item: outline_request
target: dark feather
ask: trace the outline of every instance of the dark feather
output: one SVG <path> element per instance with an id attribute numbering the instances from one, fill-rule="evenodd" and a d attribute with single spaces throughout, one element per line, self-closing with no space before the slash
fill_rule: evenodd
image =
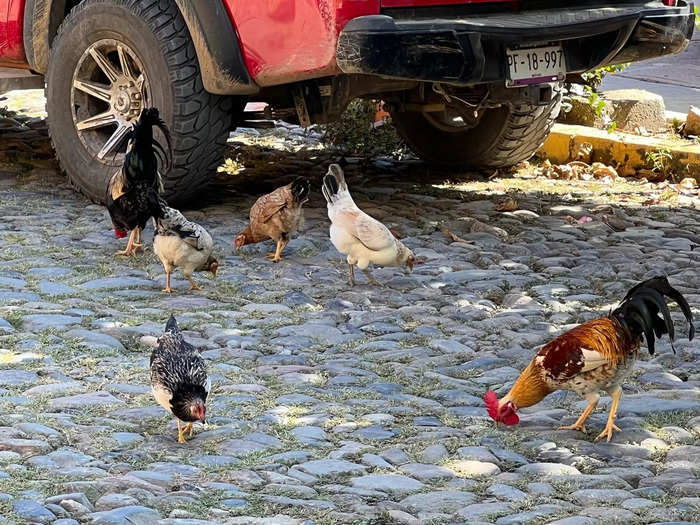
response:
<path id="1" fill-rule="evenodd" d="M 695 331 L 692 313 L 686 300 L 677 290 L 671 287 L 666 277 L 661 276 L 649 279 L 638 284 L 629 290 L 620 304 L 609 316 L 616 318 L 633 336 L 645 337 L 650 355 L 654 355 L 656 338 L 660 339 L 663 334 L 668 334 L 672 344 L 675 339 L 675 331 L 668 306 L 664 296 L 668 297 L 679 305 L 686 319 L 689 323 L 689 340 L 693 339 Z"/>
<path id="2" fill-rule="evenodd" d="M 309 180 L 305 177 L 298 177 L 292 182 L 291 186 L 291 190 L 293 197 L 296 202 L 305 202 L 308 198 L 310 191 L 310 184 Z"/>

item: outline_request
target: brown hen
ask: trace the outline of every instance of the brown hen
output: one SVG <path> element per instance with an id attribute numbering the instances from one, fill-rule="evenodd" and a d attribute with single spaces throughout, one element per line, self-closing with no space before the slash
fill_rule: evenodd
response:
<path id="1" fill-rule="evenodd" d="M 281 258 L 281 253 L 288 243 L 292 234 L 296 233 L 303 225 L 303 211 L 302 206 L 308 199 L 310 191 L 310 184 L 308 179 L 304 177 L 298 177 L 291 183 L 262 196 L 255 202 L 250 211 L 250 224 L 235 237 L 234 245 L 236 250 L 247 244 L 251 244 L 273 239 L 277 244 L 276 251 L 266 255 L 275 262 L 279 262 Z"/>

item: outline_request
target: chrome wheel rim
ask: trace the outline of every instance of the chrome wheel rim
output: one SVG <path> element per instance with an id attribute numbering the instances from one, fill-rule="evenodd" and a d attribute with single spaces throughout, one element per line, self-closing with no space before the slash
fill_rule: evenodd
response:
<path id="1" fill-rule="evenodd" d="M 126 148 L 126 137 L 132 126 L 132 122 L 138 118 L 143 107 L 149 107 L 150 91 L 145 69 L 136 53 L 127 45 L 112 39 L 103 39 L 92 44 L 83 54 L 77 64 L 71 84 L 71 104 L 73 120 L 78 137 L 84 146 L 93 157 L 106 164 L 119 164 Z"/>

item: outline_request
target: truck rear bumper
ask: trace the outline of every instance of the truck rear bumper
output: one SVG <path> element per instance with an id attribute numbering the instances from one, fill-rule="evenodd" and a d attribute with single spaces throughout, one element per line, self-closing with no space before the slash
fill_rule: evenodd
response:
<path id="1" fill-rule="evenodd" d="M 460 85 L 505 81 L 508 74 L 505 49 L 509 47 L 534 47 L 561 42 L 566 59 L 567 73 L 579 73 L 607 65 L 641 60 L 679 52 L 687 48 L 694 29 L 693 4 L 680 0 L 676 8 L 662 7 L 659 2 L 636 2 L 597 8 L 570 8 L 449 18 L 406 18 L 377 15 L 359 17 L 350 21 L 340 33 L 337 51 L 338 66 L 343 72 L 380 75 L 384 77 L 442 82 Z"/>

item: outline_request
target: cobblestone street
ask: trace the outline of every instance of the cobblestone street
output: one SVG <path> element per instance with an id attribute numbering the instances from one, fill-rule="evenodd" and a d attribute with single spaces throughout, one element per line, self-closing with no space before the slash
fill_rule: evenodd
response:
<path id="1" fill-rule="evenodd" d="M 622 397 L 617 425 L 621 428 L 610 443 L 592 441 L 605 425 L 610 398 L 605 396 L 587 423 L 588 434 L 553 429 L 573 422 L 587 403 L 571 392 L 556 392 L 534 407 L 521 410 L 519 426 L 498 428 L 487 416 L 481 396 L 490 388 L 503 395 L 540 345 L 574 325 L 607 313 L 638 281 L 661 272 L 686 296 L 697 319 L 700 314 L 700 199 L 697 188 L 641 181 L 557 180 L 537 176 L 534 167 L 492 174 L 431 175 L 421 162 L 351 159 L 345 173 L 357 205 L 392 228 L 423 262 L 411 275 L 395 268 L 375 269 L 374 275 L 386 288 L 347 285 L 347 263 L 331 244 L 320 180 L 332 156 L 296 128 L 233 133 L 226 167 L 196 210 L 182 210 L 211 231 L 221 265 L 217 277 L 196 276 L 204 290 L 192 293 L 178 269 L 172 295 L 163 294 L 164 272 L 150 245 L 152 226 L 144 232 L 146 251 L 131 259 L 113 256 L 126 243 L 115 239 L 107 210 L 78 196 L 59 172 L 40 131 L 33 132 L 31 151 L 22 150 L 9 125 L 0 131 L 0 523 L 189 524 L 498 524 L 552 523 L 558 525 L 700 523 L 700 344 L 686 341 L 687 325 L 675 305 L 671 311 L 679 333 L 675 356 L 666 337 L 658 343 L 655 358 L 644 347 Z M 195 424 L 195 436 L 183 446 L 177 443 L 177 423 L 154 401 L 150 388 L 149 355 L 171 312 L 207 360 L 213 387 L 205 425 Z M 289 244 L 279 265 L 264 258 L 273 241 L 233 251 L 233 237 L 246 225 L 248 209 L 257 196 L 298 175 L 313 179 L 304 232 Z"/>

